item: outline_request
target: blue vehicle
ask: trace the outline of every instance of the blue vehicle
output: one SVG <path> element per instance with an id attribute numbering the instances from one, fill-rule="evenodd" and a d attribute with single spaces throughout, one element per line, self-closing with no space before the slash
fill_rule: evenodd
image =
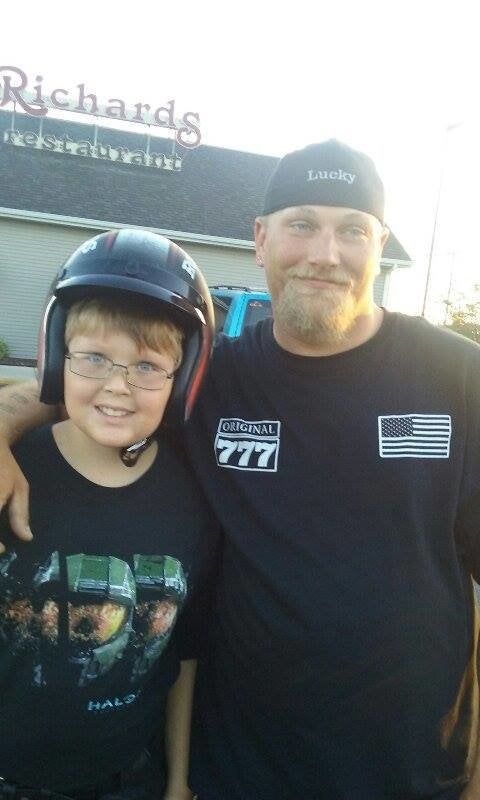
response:
<path id="1" fill-rule="evenodd" d="M 255 289 L 247 287 L 219 285 L 210 287 L 215 311 L 215 325 L 217 334 L 221 332 L 230 337 L 238 337 L 245 326 L 254 324 L 264 318 L 271 316 L 271 301 L 268 292 L 262 289 Z"/>

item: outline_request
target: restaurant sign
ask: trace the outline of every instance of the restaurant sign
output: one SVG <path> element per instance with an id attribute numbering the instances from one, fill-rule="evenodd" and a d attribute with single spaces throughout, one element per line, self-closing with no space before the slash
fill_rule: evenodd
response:
<path id="1" fill-rule="evenodd" d="M 43 85 L 43 76 L 37 74 L 34 86 L 30 90 L 28 84 L 28 75 L 16 66 L 0 66 L 0 108 L 12 103 L 15 109 L 25 112 L 34 117 L 43 118 L 48 114 L 49 109 L 107 118 L 118 121 L 138 123 L 173 130 L 176 143 L 191 150 L 200 145 L 201 135 L 199 124 L 199 116 L 198 112 L 186 111 L 181 117 L 177 114 L 174 100 L 155 105 L 139 102 L 128 108 L 124 100 L 112 97 L 102 104 L 95 93 L 87 91 L 84 83 L 77 84 L 75 91 L 58 87 L 48 92 Z"/>

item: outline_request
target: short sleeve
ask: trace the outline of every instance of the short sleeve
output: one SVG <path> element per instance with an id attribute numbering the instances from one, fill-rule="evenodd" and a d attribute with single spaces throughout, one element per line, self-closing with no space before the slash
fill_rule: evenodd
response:
<path id="1" fill-rule="evenodd" d="M 480 487 L 465 505 L 458 517 L 456 528 L 457 547 L 465 568 L 472 576 L 476 581 L 480 583 Z"/>

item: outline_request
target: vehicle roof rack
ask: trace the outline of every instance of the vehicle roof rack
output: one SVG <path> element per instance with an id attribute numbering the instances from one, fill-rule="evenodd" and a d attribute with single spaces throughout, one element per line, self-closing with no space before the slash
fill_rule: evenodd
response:
<path id="1" fill-rule="evenodd" d="M 218 285 L 210 285 L 209 288 L 214 289 L 233 290 L 231 291 L 238 290 L 248 292 L 260 292 L 267 293 L 267 289 L 263 287 L 252 287 L 236 285 L 231 285 L 222 284 Z"/>

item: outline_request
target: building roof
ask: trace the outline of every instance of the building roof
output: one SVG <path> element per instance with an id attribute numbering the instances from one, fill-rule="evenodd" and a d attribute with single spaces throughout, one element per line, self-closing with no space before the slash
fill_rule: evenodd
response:
<path id="1" fill-rule="evenodd" d="M 204 145 L 189 151 L 177 145 L 177 154 L 182 157 L 181 171 L 172 171 L 65 154 L 31 147 L 18 147 L 3 143 L 3 133 L 11 127 L 12 113 L 0 111 L 0 207 L 64 216 L 198 234 L 204 236 L 251 241 L 253 219 L 261 210 L 266 183 L 279 158 Z M 88 140 L 93 143 L 93 125 L 55 119 L 47 117 L 43 119 L 43 135 L 52 134 L 61 139 L 65 133 L 74 141 Z M 98 141 L 106 145 L 127 147 L 130 151 L 146 149 L 145 127 L 141 133 L 98 127 Z M 393 261 L 411 262 L 410 257 L 392 233 L 384 251 L 384 257 Z M 39 133 L 39 119 L 17 114 L 15 118 L 15 131 Z M 172 140 L 152 136 L 150 150 L 171 155 Z"/>

